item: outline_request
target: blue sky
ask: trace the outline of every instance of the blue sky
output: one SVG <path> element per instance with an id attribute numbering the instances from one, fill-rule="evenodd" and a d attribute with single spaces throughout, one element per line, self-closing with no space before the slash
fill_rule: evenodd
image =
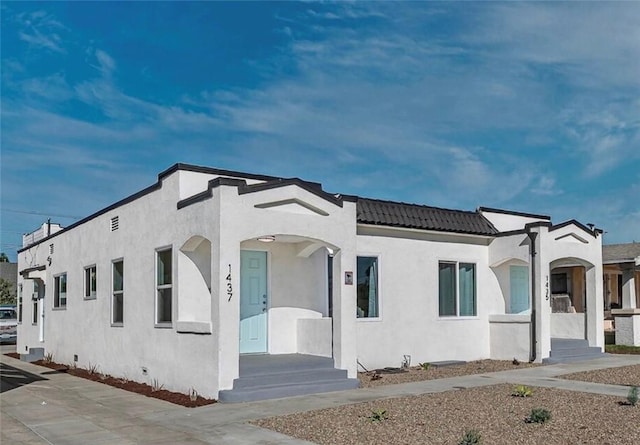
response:
<path id="1" fill-rule="evenodd" d="M 65 226 L 155 182 L 159 172 L 179 162 L 322 182 L 326 191 L 468 210 L 486 206 L 552 215 L 554 223 L 574 218 L 605 229 L 605 244 L 640 240 L 640 3 L 582 2 L 555 3 L 387 2 L 350 3 L 74 2 L 2 2 L 1 249 L 14 258 L 23 233 L 36 229 L 48 216 Z"/>

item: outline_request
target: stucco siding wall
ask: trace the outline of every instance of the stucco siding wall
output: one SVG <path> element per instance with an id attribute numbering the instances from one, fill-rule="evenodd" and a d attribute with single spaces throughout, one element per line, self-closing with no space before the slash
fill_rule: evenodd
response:
<path id="1" fill-rule="evenodd" d="M 45 323 L 45 344 L 37 343 L 37 329 L 23 323 L 19 341 L 19 351 L 24 351 L 25 346 L 37 347 L 44 346 L 46 353 L 52 353 L 55 361 L 63 363 L 72 363 L 75 353 L 78 357 L 77 366 L 98 365 L 100 372 L 149 383 L 155 379 L 167 389 L 187 392 L 192 387 L 205 396 L 217 396 L 216 347 L 216 335 L 178 334 L 175 329 L 178 316 L 179 299 L 188 295 L 180 296 L 177 268 L 178 249 L 193 235 L 209 236 L 210 226 L 217 223 L 205 203 L 178 211 L 176 205 L 178 194 L 177 176 L 173 175 L 164 179 L 162 188 L 59 235 L 22 253 L 21 269 L 36 264 L 46 264 L 48 256 L 52 257 L 46 272 Z M 155 252 L 158 247 L 173 247 L 173 326 L 169 328 L 155 328 Z M 111 266 L 114 259 L 124 259 L 124 322 L 122 326 L 111 326 Z M 54 276 L 67 272 L 67 309 L 54 309 Z M 84 267 L 95 264 L 97 269 L 97 298 L 84 300 Z M 110 232 L 110 221 L 113 216 L 119 216 L 119 230 Z M 54 254 L 48 255 L 49 244 L 54 244 Z"/>
<path id="2" fill-rule="evenodd" d="M 496 278 L 487 266 L 487 246 L 368 236 L 357 237 L 359 255 L 374 255 L 379 257 L 380 319 L 357 319 L 358 358 L 366 368 L 377 368 L 385 366 L 399 366 L 405 354 L 412 355 L 412 363 L 454 359 L 467 360 L 486 358 L 490 357 L 490 348 L 488 314 L 503 311 L 504 303 Z M 438 264 L 440 260 L 476 263 L 477 277 L 477 317 L 439 317 L 438 296 Z"/>

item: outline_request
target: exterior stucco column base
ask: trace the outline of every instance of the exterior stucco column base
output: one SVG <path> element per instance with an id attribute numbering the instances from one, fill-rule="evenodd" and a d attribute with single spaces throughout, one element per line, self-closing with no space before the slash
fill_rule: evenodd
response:
<path id="1" fill-rule="evenodd" d="M 615 342 L 617 345 L 640 346 L 640 309 L 628 310 L 611 311 L 615 319 Z"/>

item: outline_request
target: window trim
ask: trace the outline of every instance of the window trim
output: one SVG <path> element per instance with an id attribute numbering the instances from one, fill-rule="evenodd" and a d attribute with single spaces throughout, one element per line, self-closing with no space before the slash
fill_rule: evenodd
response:
<path id="1" fill-rule="evenodd" d="M 478 303 L 478 262 L 474 259 L 462 260 L 438 259 L 437 280 L 438 286 L 437 301 L 438 305 L 437 310 L 439 320 L 460 320 L 477 319 L 479 318 L 478 311 L 479 306 Z M 456 315 L 441 315 L 440 310 L 440 278 L 439 274 L 440 270 L 440 265 L 444 263 L 447 264 L 455 264 L 455 295 Z M 460 264 L 471 264 L 474 268 L 474 303 L 475 315 L 460 315 Z"/>
<path id="2" fill-rule="evenodd" d="M 23 314 L 23 283 L 18 283 L 17 298 L 16 304 L 17 314 L 17 322 L 18 324 L 22 324 Z"/>
<path id="3" fill-rule="evenodd" d="M 83 280 L 84 296 L 84 300 L 93 300 L 97 299 L 97 291 L 98 287 L 97 282 L 97 265 L 95 264 L 84 267 L 83 272 Z M 94 269 L 95 279 L 95 290 L 93 290 L 93 294 L 91 294 L 91 290 L 89 290 L 89 295 L 87 295 L 87 272 L 92 269 Z"/>
<path id="4" fill-rule="evenodd" d="M 35 326 L 38 325 L 39 313 L 38 314 L 39 305 L 38 300 L 39 302 L 39 286 L 40 286 L 36 280 L 31 280 L 33 281 L 32 294 L 32 322 L 31 324 Z M 37 294 L 35 300 L 33 297 L 34 294 Z"/>
<path id="5" fill-rule="evenodd" d="M 382 282 L 380 270 L 381 270 L 381 253 L 372 253 L 362 252 L 356 254 L 356 268 L 354 280 L 354 286 L 356 286 L 356 310 L 358 309 L 357 300 L 357 285 L 358 281 L 357 270 L 357 264 L 358 258 L 376 258 L 377 270 L 377 289 L 376 287 L 377 307 L 378 315 L 375 317 L 358 317 L 356 312 L 355 318 L 359 322 L 379 322 L 383 320 L 382 307 L 382 301 L 381 294 Z"/>
<path id="6" fill-rule="evenodd" d="M 175 262 L 173 245 L 167 245 L 162 247 L 156 248 L 154 253 L 155 257 L 154 266 L 154 280 L 155 284 L 154 289 L 155 294 L 154 299 L 154 327 L 159 328 L 173 328 L 174 312 L 175 307 L 174 302 L 175 289 L 174 285 L 175 279 Z M 158 285 L 158 278 L 159 254 L 170 250 L 171 254 L 171 283 Z M 171 321 L 158 321 L 159 310 L 158 312 L 159 304 L 159 290 L 171 289 Z"/>
<path id="7" fill-rule="evenodd" d="M 66 310 L 67 306 L 68 296 L 67 298 L 68 290 L 68 276 L 67 272 L 65 272 L 54 275 L 54 289 L 53 306 L 53 310 Z M 60 304 L 61 294 L 60 290 L 61 284 L 60 278 L 64 276 L 65 287 L 64 298 L 64 305 Z"/>
<path id="8" fill-rule="evenodd" d="M 119 258 L 111 260 L 111 284 L 110 319 L 110 325 L 113 327 L 120 327 L 124 326 L 124 292 L 125 284 L 124 277 L 125 279 L 124 268 L 124 258 Z M 114 290 L 115 263 L 122 263 L 122 289 L 118 291 Z M 114 321 L 115 307 L 115 300 L 116 294 L 122 294 L 122 321 Z"/>

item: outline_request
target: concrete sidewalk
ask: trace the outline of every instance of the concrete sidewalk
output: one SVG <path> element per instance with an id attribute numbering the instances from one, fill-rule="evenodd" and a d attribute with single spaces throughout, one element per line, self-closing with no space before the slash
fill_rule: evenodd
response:
<path id="1" fill-rule="evenodd" d="M 460 377 L 378 387 L 240 404 L 216 404 L 194 409 L 186 408 L 50 370 L 4 356 L 0 357 L 3 385 L 0 409 L 2 413 L 0 443 L 23 444 L 222 444 L 238 445 L 251 444 L 305 444 L 309 443 L 247 424 L 250 420 L 379 399 L 431 393 L 504 383 L 540 386 L 626 397 L 629 387 L 563 380 L 558 377 L 568 373 L 640 364 L 640 356 L 610 355 L 596 360 Z"/>

